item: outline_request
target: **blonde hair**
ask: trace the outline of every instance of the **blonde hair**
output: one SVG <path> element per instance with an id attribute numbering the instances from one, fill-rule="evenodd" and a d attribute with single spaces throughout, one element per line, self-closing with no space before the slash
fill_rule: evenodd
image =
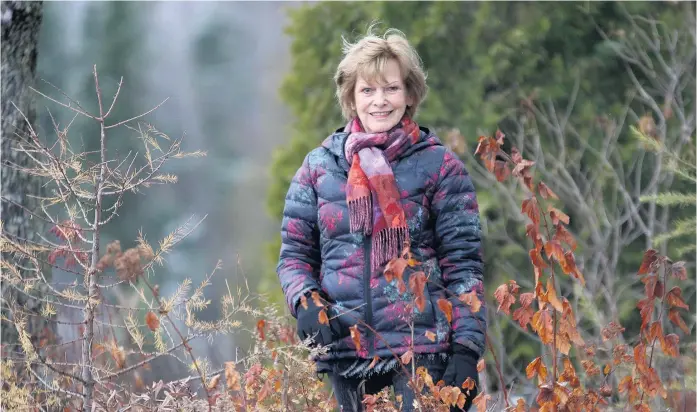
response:
<path id="1" fill-rule="evenodd" d="M 407 96 L 412 99 L 412 104 L 406 108 L 406 115 L 413 118 L 420 104 L 424 99 L 428 89 L 426 83 L 426 75 L 423 69 L 421 59 L 416 51 L 410 44 L 403 33 L 396 29 L 387 29 L 382 37 L 372 34 L 374 24 L 369 27 L 367 34 L 355 43 L 350 43 L 342 35 L 344 56 L 337 68 L 334 79 L 337 88 L 336 95 L 344 117 L 348 120 L 356 116 L 354 105 L 354 91 L 359 75 L 367 80 L 372 81 L 380 78 L 384 81 L 384 67 L 390 59 L 397 60 L 405 84 Z"/>

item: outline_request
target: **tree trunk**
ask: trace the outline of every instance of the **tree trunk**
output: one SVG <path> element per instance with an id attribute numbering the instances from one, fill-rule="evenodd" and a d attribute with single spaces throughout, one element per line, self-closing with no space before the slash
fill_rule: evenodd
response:
<path id="1" fill-rule="evenodd" d="M 19 171 L 9 165 L 25 166 L 30 164 L 29 157 L 13 149 L 20 136 L 28 136 L 27 122 L 21 114 L 23 112 L 34 127 L 36 115 L 33 106 L 33 93 L 28 87 L 34 86 L 37 61 L 37 43 L 42 20 L 43 2 L 15 1 L 2 1 L 0 19 L 2 30 L 1 74 L 2 116 L 0 133 L 2 164 L 1 174 L 2 198 L 0 215 L 3 225 L 3 230 L 9 238 L 18 239 L 37 240 L 36 232 L 44 229 L 40 219 L 34 218 L 24 208 L 36 211 L 37 201 L 32 197 L 41 195 L 41 183 L 37 177 Z M 8 306 L 14 302 L 26 312 L 38 313 L 41 307 L 40 302 L 25 295 L 3 282 L 2 289 L 2 316 L 12 321 L 14 317 Z M 53 328 L 39 316 L 27 316 L 27 331 L 34 341 L 46 333 L 53 333 Z M 13 324 L 2 321 L 2 345 L 17 343 L 17 331 Z M 7 255 L 2 255 L 3 260 L 16 263 L 20 257 Z M 42 295 L 41 290 L 32 289 L 32 295 Z"/>

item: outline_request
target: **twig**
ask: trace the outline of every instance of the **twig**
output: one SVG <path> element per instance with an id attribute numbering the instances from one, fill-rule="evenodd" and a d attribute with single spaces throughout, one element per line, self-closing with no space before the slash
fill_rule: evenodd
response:
<path id="1" fill-rule="evenodd" d="M 162 102 L 148 111 L 139 115 L 138 115 L 127 120 L 122 121 L 112 125 L 106 126 L 105 129 L 108 129 L 122 125 L 137 119 L 143 117 L 159 108 L 162 105 L 170 98 L 165 98 Z"/>

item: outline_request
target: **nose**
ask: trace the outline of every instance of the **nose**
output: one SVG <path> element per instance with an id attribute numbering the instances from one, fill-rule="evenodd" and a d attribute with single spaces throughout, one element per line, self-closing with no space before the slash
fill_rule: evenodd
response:
<path id="1" fill-rule="evenodd" d="M 386 103 L 386 96 L 385 92 L 381 89 L 378 89 L 374 96 L 375 96 L 375 100 L 374 100 L 373 104 L 380 107 L 385 105 Z"/>

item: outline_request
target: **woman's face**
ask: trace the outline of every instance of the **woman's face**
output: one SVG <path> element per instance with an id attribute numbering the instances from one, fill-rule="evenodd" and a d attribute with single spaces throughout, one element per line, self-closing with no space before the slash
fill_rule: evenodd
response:
<path id="1" fill-rule="evenodd" d="M 411 105 L 411 100 L 407 94 L 404 82 L 398 62 L 390 58 L 385 65 L 383 74 L 384 80 L 376 79 L 372 81 L 368 81 L 360 76 L 358 77 L 354 93 L 355 108 L 358 116 L 366 132 L 375 133 L 388 131 L 401 120 L 405 112 L 407 105 Z"/>

